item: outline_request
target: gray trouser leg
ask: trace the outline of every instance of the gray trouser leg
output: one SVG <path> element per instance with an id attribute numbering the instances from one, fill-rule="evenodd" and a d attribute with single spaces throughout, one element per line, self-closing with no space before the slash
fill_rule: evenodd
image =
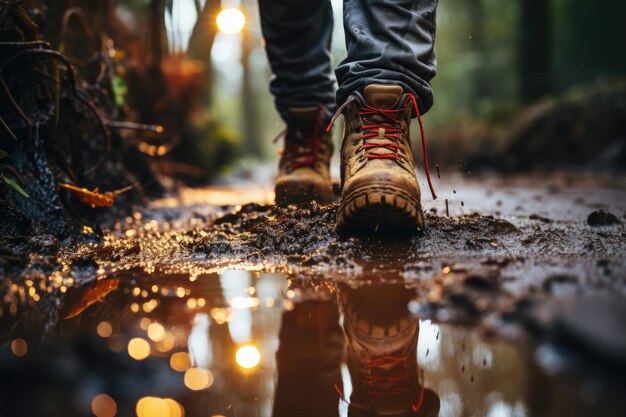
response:
<path id="1" fill-rule="evenodd" d="M 325 106 L 329 112 L 334 111 L 335 101 L 335 81 L 332 71 L 330 57 L 330 45 L 333 26 L 333 14 L 330 0 L 259 0 L 259 5 L 262 29 L 266 44 L 266 50 L 274 77 L 270 84 L 270 91 L 274 95 L 276 106 L 283 119 L 288 120 L 289 116 L 286 110 L 290 107 L 298 107 Z"/>
<path id="2" fill-rule="evenodd" d="M 436 74 L 436 60 L 434 50 L 437 0 L 344 0 L 344 27 L 348 56 L 337 66 L 336 73 L 339 86 L 337 93 L 337 103 L 342 104 L 352 92 L 359 91 L 368 84 L 395 84 L 416 95 L 421 113 L 425 113 L 432 105 L 433 101 L 432 91 L 429 82 Z"/>

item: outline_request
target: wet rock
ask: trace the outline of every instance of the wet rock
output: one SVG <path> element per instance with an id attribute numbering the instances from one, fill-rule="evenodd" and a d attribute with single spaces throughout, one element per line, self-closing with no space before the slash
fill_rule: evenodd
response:
<path id="1" fill-rule="evenodd" d="M 591 226 L 601 226 L 617 224 L 621 223 L 617 217 L 611 213 L 606 210 L 602 209 L 598 209 L 590 213 L 587 219 L 587 223 Z"/>

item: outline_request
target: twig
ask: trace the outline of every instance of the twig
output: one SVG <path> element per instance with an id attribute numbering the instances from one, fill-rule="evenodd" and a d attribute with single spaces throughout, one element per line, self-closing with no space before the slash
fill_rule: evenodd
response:
<path id="1" fill-rule="evenodd" d="M 71 7 L 65 11 L 62 20 L 61 28 L 59 36 L 60 42 L 64 42 L 66 37 L 67 27 L 68 29 L 70 19 L 75 16 L 77 17 L 83 29 L 84 33 L 92 39 L 94 38 L 94 34 L 90 26 L 85 19 L 82 9 L 78 7 Z"/>
<path id="2" fill-rule="evenodd" d="M 15 1 L 4 1 L 0 2 L 5 5 L 6 9 L 2 12 L 4 13 L 0 16 L 0 26 L 3 26 L 4 21 L 8 15 L 8 14 L 12 7 L 14 7 L 20 4 L 26 2 L 23 0 L 19 0 Z"/>
<path id="3" fill-rule="evenodd" d="M 0 76 L 0 85 L 2 86 L 10 101 L 18 113 L 26 123 L 28 127 L 28 138 L 30 139 L 32 132 L 32 122 L 29 117 L 25 114 L 17 103 L 12 94 L 8 86 L 5 82 L 2 76 Z M 15 136 L 13 137 L 17 140 Z M 4 120 L 3 123 L 4 125 Z"/>
<path id="4" fill-rule="evenodd" d="M 50 56 L 62 62 L 67 68 L 67 73 L 70 79 L 68 80 L 74 94 L 81 102 L 87 106 L 96 117 L 96 119 L 102 130 L 105 140 L 104 156 L 93 166 L 85 172 L 85 176 L 91 174 L 103 164 L 105 159 L 107 158 L 111 148 L 110 135 L 102 117 L 97 109 L 91 101 L 86 97 L 82 93 L 78 87 L 75 74 L 72 66 L 65 56 L 56 51 L 40 49 L 32 49 L 28 50 L 24 50 L 17 53 L 0 65 L 1 69 L 18 58 L 23 55 L 31 54 L 38 55 L 45 55 Z"/>
<path id="5" fill-rule="evenodd" d="M 111 147 L 110 134 L 102 117 L 97 109 L 91 101 L 86 97 L 84 97 L 81 91 L 76 90 L 75 93 L 76 97 L 86 105 L 92 112 L 96 117 L 96 119 L 102 130 L 104 134 L 105 144 L 104 155 L 89 169 L 85 171 L 85 175 L 90 175 L 102 165 L 110 153 Z"/>
<path id="6" fill-rule="evenodd" d="M 161 134 L 164 132 L 164 128 L 159 125 L 148 124 L 144 124 L 127 121 L 123 121 L 105 120 L 105 124 L 109 127 L 121 129 L 125 129 L 143 131 L 149 131 Z"/>
<path id="7" fill-rule="evenodd" d="M 10 128 L 1 116 L 0 119 L 0 124 L 6 129 L 9 134 L 15 141 L 19 141 L 19 140 L 15 134 Z"/>
<path id="8" fill-rule="evenodd" d="M 16 42 L 0 42 L 0 46 L 7 47 L 33 47 L 38 46 L 51 47 L 51 43 L 44 41 L 18 41 Z"/>

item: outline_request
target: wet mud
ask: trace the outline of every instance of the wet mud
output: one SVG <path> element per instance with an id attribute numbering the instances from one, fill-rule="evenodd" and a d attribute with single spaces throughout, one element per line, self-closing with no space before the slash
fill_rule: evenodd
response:
<path id="1" fill-rule="evenodd" d="M 420 318 L 418 364 L 425 376 L 425 386 L 437 395 L 443 415 L 589 415 L 590 410 L 605 410 L 602 415 L 622 415 L 626 407 L 617 393 L 625 386 L 626 353 L 624 297 L 626 293 L 626 181 L 622 178 L 581 179 L 559 176 L 537 187 L 537 179 L 458 181 L 435 202 L 425 201 L 428 228 L 417 235 L 339 235 L 334 229 L 336 205 L 276 208 L 267 189 L 246 185 L 221 189 L 185 190 L 179 196 L 161 200 L 102 230 L 87 225 L 79 242 L 66 243 L 44 234 L 26 241 L 2 237 L 2 330 L 4 346 L 0 368 L 14 376 L 24 371 L 37 375 L 42 394 L 61 399 L 71 396 L 73 407 L 61 400 L 57 415 L 87 415 L 97 393 L 106 392 L 122 415 L 147 415 L 137 410 L 139 398 L 157 398 L 141 405 L 181 407 L 189 415 L 278 415 L 280 403 L 290 410 L 313 403 L 313 397 L 298 397 L 303 391 L 316 396 L 320 405 L 347 415 L 355 374 L 347 369 L 339 317 L 345 312 L 341 294 L 352 291 L 389 292 L 388 288 L 399 288 L 400 298 L 372 297 L 357 304 L 358 315 L 385 334 L 400 313 Z M 323 350 L 329 372 L 300 382 L 296 375 L 312 375 L 310 362 L 319 352 L 297 356 L 303 345 L 318 345 L 338 352 L 334 356 Z M 210 384 L 195 390 L 186 385 L 187 371 L 177 372 L 171 358 L 178 352 L 186 354 L 197 378 Z M 261 352 L 261 363 L 246 369 L 234 359 L 239 348 L 251 344 Z M 324 318 L 307 331 L 288 335 L 289 322 L 303 323 L 321 313 Z M 148 344 L 148 358 L 133 359 L 131 343 L 137 337 Z M 46 357 L 58 358 L 67 368 L 61 382 L 58 368 L 47 369 Z M 77 391 L 86 374 L 94 382 L 79 401 Z M 19 385 L 3 387 L 3 392 L 21 395 Z M 292 318 L 289 313 L 302 310 L 305 318 Z M 148 327 L 159 328 L 157 338 L 151 338 Z M 14 415 L 31 415 L 16 405 Z M 289 366 L 280 368 L 281 349 Z M 68 386 L 51 395 L 50 386 Z M 18 356 L 23 342 L 29 353 Z M 124 381 L 124 391 L 111 381 Z"/>

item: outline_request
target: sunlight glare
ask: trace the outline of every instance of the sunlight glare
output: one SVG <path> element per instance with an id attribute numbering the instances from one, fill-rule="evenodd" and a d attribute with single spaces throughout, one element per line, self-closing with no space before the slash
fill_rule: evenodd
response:
<path id="1" fill-rule="evenodd" d="M 246 345 L 239 348 L 236 353 L 236 361 L 241 368 L 249 369 L 254 367 L 258 365 L 260 361 L 261 356 L 259 350 L 254 346 L 250 345 Z"/>
<path id="2" fill-rule="evenodd" d="M 235 8 L 229 8 L 221 10 L 217 17 L 216 21 L 218 28 L 221 32 L 228 34 L 233 34 L 241 31 L 245 24 L 245 16 L 239 9 Z"/>

